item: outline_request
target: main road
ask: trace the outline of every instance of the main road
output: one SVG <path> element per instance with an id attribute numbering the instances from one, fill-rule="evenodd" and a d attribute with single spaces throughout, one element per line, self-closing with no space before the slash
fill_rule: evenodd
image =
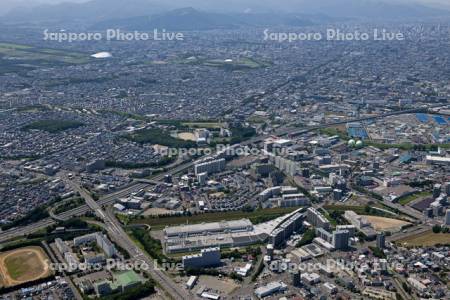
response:
<path id="1" fill-rule="evenodd" d="M 131 259 L 138 264 L 145 264 L 150 267 L 148 271 L 154 280 L 174 299 L 191 299 L 193 296 L 172 281 L 170 277 L 156 267 L 154 260 L 150 257 L 134 243 L 124 230 L 112 211 L 108 210 L 106 211 L 91 197 L 90 193 L 80 186 L 76 181 L 68 179 L 67 177 L 63 177 L 64 181 L 85 200 L 87 205 L 93 210 L 98 217 L 102 219 L 105 225 L 105 228 L 111 238 L 130 254 Z"/>

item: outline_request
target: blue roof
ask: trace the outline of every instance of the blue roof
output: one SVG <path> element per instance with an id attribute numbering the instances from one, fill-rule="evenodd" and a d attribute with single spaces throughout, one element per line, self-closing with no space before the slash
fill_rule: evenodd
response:
<path id="1" fill-rule="evenodd" d="M 422 113 L 418 113 L 417 112 L 416 117 L 419 121 L 423 123 L 427 123 L 429 120 L 429 119 L 428 115 Z"/>
<path id="2" fill-rule="evenodd" d="M 440 125 L 447 125 L 447 121 L 441 116 L 433 116 L 433 118 L 437 124 L 438 123 Z"/>

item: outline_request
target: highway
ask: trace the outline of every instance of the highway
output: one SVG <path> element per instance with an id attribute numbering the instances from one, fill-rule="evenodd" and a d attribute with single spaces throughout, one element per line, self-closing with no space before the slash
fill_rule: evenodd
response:
<path id="1" fill-rule="evenodd" d="M 47 218 L 45 219 L 30 225 L 16 228 L 5 231 L 0 233 L 0 243 L 3 243 L 15 238 L 25 236 L 50 226 L 57 224 L 56 221 L 51 218 Z M 99 200 L 98 202 L 100 206 L 113 204 L 118 199 L 129 195 L 134 192 L 136 192 L 149 186 L 149 184 L 141 183 L 135 183 L 120 191 L 107 195 Z M 64 220 L 68 220 L 73 217 L 82 215 L 91 210 L 89 206 L 86 204 L 58 215 L 58 219 Z"/>
<path id="2" fill-rule="evenodd" d="M 189 299 L 193 297 L 186 291 L 182 289 L 172 281 L 170 277 L 160 270 L 156 269 L 153 259 L 147 255 L 144 251 L 139 248 L 135 244 L 124 230 L 112 211 L 113 210 L 104 211 L 100 205 L 92 198 L 90 194 L 77 183 L 75 181 L 64 178 L 65 182 L 75 191 L 79 193 L 85 200 L 87 205 L 93 210 L 98 217 L 102 219 L 105 225 L 105 228 L 108 233 L 109 237 L 129 253 L 132 260 L 137 263 L 140 264 L 144 263 L 150 267 L 148 271 L 154 280 L 174 299 Z"/>

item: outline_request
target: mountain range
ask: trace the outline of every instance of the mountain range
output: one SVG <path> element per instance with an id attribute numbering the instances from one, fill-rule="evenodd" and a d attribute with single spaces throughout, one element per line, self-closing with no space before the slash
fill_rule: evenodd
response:
<path id="1" fill-rule="evenodd" d="M 201 11 L 188 7 L 150 16 L 145 16 L 108 20 L 96 23 L 89 28 L 93 30 L 104 30 L 110 28 L 115 28 L 127 30 L 135 30 L 144 31 L 155 28 L 165 29 L 175 31 L 205 30 L 220 29 L 233 29 L 241 27 L 256 26 L 280 26 L 284 25 L 297 27 L 311 25 L 331 20 L 331 18 L 320 15 L 287 14 L 273 13 L 239 13 L 229 14 L 213 13 Z"/>
<path id="2" fill-rule="evenodd" d="M 228 28 L 245 25 L 275 25 L 273 24 L 300 26 L 323 21 L 324 17 L 333 20 L 343 18 L 370 20 L 394 20 L 407 19 L 414 20 L 442 16 L 449 17 L 450 11 L 422 5 L 417 3 L 388 0 L 244 0 L 228 0 L 223 2 L 207 0 L 139 0 L 92 0 L 82 3 L 66 2 L 57 4 L 33 5 L 24 5 L 11 11 L 0 18 L 0 22 L 7 23 L 27 23 L 52 22 L 56 23 L 79 22 L 98 28 L 108 26 L 138 29 L 156 27 L 163 27 L 168 29 L 185 30 Z"/>

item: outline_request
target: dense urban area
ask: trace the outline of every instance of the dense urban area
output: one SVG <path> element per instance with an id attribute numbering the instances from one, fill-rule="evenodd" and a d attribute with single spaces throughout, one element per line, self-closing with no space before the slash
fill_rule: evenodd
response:
<path id="1" fill-rule="evenodd" d="M 60 43 L 43 40 L 41 27 L 30 25 L 0 25 L 0 239 L 0 299 L 311 299 L 450 299 L 450 23 L 345 23 L 332 24 L 346 31 L 372 32 L 375 27 L 403 33 L 406 39 L 395 41 L 360 40 L 338 41 L 325 40 L 284 42 L 264 39 L 264 28 L 252 27 L 183 32 L 183 41 L 99 41 Z M 325 32 L 328 25 L 302 27 L 305 32 Z M 283 26 L 272 32 L 296 32 L 299 28 Z"/>

